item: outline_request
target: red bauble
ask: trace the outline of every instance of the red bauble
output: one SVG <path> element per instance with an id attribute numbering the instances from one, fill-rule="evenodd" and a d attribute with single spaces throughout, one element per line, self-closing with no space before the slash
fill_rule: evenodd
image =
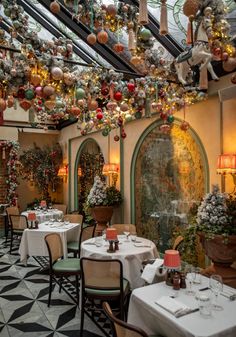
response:
<path id="1" fill-rule="evenodd" d="M 180 129 L 184 131 L 187 131 L 188 130 L 190 126 L 188 122 L 187 121 L 183 121 L 180 126 Z"/>
<path id="2" fill-rule="evenodd" d="M 124 140 L 127 136 L 127 135 L 124 130 L 124 128 L 121 133 L 121 136 Z"/>
<path id="3" fill-rule="evenodd" d="M 97 40 L 97 36 L 93 33 L 90 33 L 87 37 L 87 41 L 90 45 L 94 45 L 95 44 Z"/>
<path id="4" fill-rule="evenodd" d="M 130 81 L 127 85 L 128 91 L 130 92 L 134 92 L 135 88 L 135 84 L 131 82 Z"/>
<path id="5" fill-rule="evenodd" d="M 125 47 L 124 46 L 122 43 L 115 43 L 117 44 L 113 45 L 113 50 L 117 52 L 118 53 L 119 53 L 123 52 Z"/>
<path id="6" fill-rule="evenodd" d="M 118 142 L 120 139 L 121 138 L 117 135 L 114 136 L 114 141 Z"/>
<path id="7" fill-rule="evenodd" d="M 100 111 L 98 114 L 97 112 L 96 118 L 99 120 L 103 119 L 103 115 Z"/>
<path id="8" fill-rule="evenodd" d="M 162 120 L 166 120 L 167 118 L 167 114 L 163 112 L 160 113 L 160 117 Z"/>
<path id="9" fill-rule="evenodd" d="M 119 91 L 118 91 L 114 94 L 114 98 L 117 102 L 118 101 L 122 100 L 122 93 Z"/>
<path id="10" fill-rule="evenodd" d="M 96 111 L 98 113 L 102 113 L 102 109 L 101 108 L 97 108 Z"/>
<path id="11" fill-rule="evenodd" d="M 106 86 L 105 86 L 101 88 L 101 93 L 103 96 L 107 96 L 109 93 L 109 88 Z"/>
<path id="12" fill-rule="evenodd" d="M 17 93 L 17 97 L 20 99 L 24 99 L 25 97 L 25 90 L 23 88 L 19 88 L 19 89 Z"/>
<path id="13" fill-rule="evenodd" d="M 20 102 L 20 106 L 26 111 L 30 108 L 32 104 L 31 103 L 29 100 L 24 99 L 25 100 L 23 100 Z"/>
<path id="14" fill-rule="evenodd" d="M 97 39 L 100 44 L 106 44 L 108 40 L 108 35 L 106 31 L 105 30 L 101 30 L 97 35 Z"/>
<path id="15" fill-rule="evenodd" d="M 79 116 L 81 112 L 80 108 L 75 106 L 72 106 L 70 110 L 70 114 L 71 114 L 75 116 Z"/>
<path id="16" fill-rule="evenodd" d="M 117 123 L 119 126 L 122 126 L 123 122 L 123 118 L 121 117 L 119 117 Z"/>
<path id="17" fill-rule="evenodd" d="M 57 1 L 53 1 L 50 5 L 50 8 L 51 12 L 55 14 L 59 13 L 60 9 L 60 6 L 58 2 Z"/>

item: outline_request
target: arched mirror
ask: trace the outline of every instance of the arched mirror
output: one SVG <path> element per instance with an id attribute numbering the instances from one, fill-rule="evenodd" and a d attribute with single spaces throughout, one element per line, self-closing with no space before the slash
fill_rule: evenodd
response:
<path id="1" fill-rule="evenodd" d="M 79 156 L 76 167 L 77 173 L 77 184 L 78 182 L 77 191 L 78 209 L 79 213 L 84 213 L 84 203 L 86 202 L 87 196 L 92 186 L 94 181 L 94 176 L 102 174 L 102 170 L 104 163 L 104 158 L 100 148 L 96 141 L 92 139 L 87 139 L 82 145 L 79 151 Z"/>
<path id="2" fill-rule="evenodd" d="M 133 159 L 132 177 L 133 189 L 132 195 L 135 213 L 133 218 L 137 226 L 139 234 L 149 238 L 154 241 L 162 252 L 172 246 L 173 232 L 190 221 L 192 209 L 205 193 L 208 186 L 208 166 L 205 152 L 198 137 L 193 130 L 182 131 L 178 125 L 173 125 L 170 133 L 165 134 L 160 131 L 159 124 L 156 122 L 147 129 L 141 137 L 136 148 L 136 154 Z"/>

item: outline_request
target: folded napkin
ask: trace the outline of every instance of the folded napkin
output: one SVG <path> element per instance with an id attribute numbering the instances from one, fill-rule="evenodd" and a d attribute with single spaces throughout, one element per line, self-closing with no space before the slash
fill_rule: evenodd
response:
<path id="1" fill-rule="evenodd" d="M 138 242 L 134 243 L 134 246 L 137 247 L 151 247 L 151 245 L 143 243 L 144 242 Z"/>
<path id="2" fill-rule="evenodd" d="M 236 292 L 232 291 L 228 289 L 223 289 L 225 290 L 221 292 L 221 296 L 222 295 L 227 298 L 229 298 L 230 301 L 236 300 Z"/>
<path id="3" fill-rule="evenodd" d="M 162 296 L 162 297 L 154 302 L 169 312 L 177 317 L 181 314 L 186 313 L 193 310 L 184 304 L 168 296 Z"/>
<path id="4" fill-rule="evenodd" d="M 157 271 L 158 271 L 158 268 L 163 265 L 163 259 L 159 259 L 157 258 L 153 264 L 148 264 L 145 266 L 143 271 L 141 275 L 141 278 L 147 282 L 147 283 L 151 284 L 153 281 Z"/>

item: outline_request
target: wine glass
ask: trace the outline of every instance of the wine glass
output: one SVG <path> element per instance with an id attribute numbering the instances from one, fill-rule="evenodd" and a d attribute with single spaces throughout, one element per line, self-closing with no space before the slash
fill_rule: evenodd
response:
<path id="1" fill-rule="evenodd" d="M 222 293 L 223 287 L 222 277 L 220 275 L 214 274 L 215 275 L 211 275 L 209 281 L 209 286 L 211 290 L 215 296 L 215 303 L 213 303 L 212 308 L 214 310 L 219 310 L 217 311 L 223 310 L 223 308 L 222 306 L 218 304 L 218 296 L 221 291 Z"/>
<path id="2" fill-rule="evenodd" d="M 124 241 L 129 242 L 129 234 L 130 236 L 129 226 L 127 225 L 124 226 L 124 231 L 123 232 L 125 235 L 126 236 L 126 240 Z"/>
<path id="3" fill-rule="evenodd" d="M 186 267 L 186 278 L 188 281 L 189 285 L 189 289 L 186 290 L 186 293 L 189 295 L 193 295 L 191 296 L 195 295 L 195 291 L 193 290 L 192 289 L 192 285 L 194 281 L 195 277 L 196 276 L 195 271 L 193 266 L 190 265 Z"/>

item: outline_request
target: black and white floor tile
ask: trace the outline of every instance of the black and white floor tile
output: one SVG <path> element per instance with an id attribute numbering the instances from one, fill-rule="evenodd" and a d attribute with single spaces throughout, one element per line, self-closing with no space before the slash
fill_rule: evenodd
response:
<path id="1" fill-rule="evenodd" d="M 4 244 L 3 239 L 0 239 L 0 337 L 47 337 L 75 337 L 79 336 L 80 324 L 80 312 L 78 307 L 68 295 L 63 290 L 60 294 L 56 283 L 52 295 L 52 301 L 49 309 L 47 305 L 48 289 L 48 276 L 33 258 L 29 258 L 27 266 L 25 266 L 21 263 L 16 248 L 11 256 L 9 253 L 9 247 Z M 94 325 L 92 321 L 85 317 L 85 326 L 84 337 L 95 337 L 104 336 L 100 330 Z"/>

